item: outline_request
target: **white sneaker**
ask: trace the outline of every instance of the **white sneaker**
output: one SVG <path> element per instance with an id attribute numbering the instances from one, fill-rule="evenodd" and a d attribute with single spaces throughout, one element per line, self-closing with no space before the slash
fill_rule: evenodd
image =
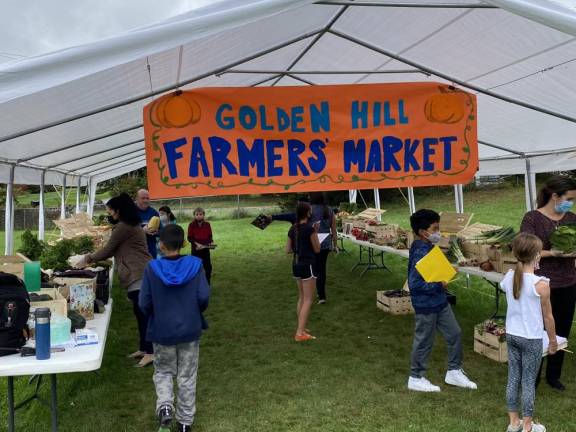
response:
<path id="1" fill-rule="evenodd" d="M 423 377 L 419 378 L 409 377 L 408 384 L 408 389 L 413 391 L 426 392 L 439 392 L 441 391 L 440 387 L 434 385 L 430 383 L 427 379 Z"/>
<path id="2" fill-rule="evenodd" d="M 462 369 L 457 370 L 451 370 L 446 373 L 445 380 L 446 384 L 452 385 L 463 388 L 473 389 L 477 389 L 477 385 L 468 378 L 465 374 Z"/>
<path id="3" fill-rule="evenodd" d="M 530 432 L 546 432 L 546 429 L 544 425 L 535 423 L 533 421 L 532 428 L 530 431 L 526 431 L 524 428 L 523 431 Z"/>

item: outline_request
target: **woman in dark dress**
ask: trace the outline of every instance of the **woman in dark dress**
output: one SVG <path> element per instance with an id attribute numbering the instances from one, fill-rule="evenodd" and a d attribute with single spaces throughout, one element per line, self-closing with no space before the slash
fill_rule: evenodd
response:
<path id="1" fill-rule="evenodd" d="M 552 311 L 556 326 L 557 335 L 568 338 L 574 316 L 576 301 L 576 265 L 575 260 L 576 254 L 565 254 L 551 248 L 550 235 L 560 226 L 570 224 L 576 224 L 576 214 L 571 212 L 576 196 L 576 181 L 566 177 L 552 177 L 541 190 L 538 196 L 537 210 L 526 212 L 521 225 L 521 231 L 535 235 L 543 241 L 543 248 L 541 255 L 540 267 L 535 273 L 550 279 Z M 546 373 L 546 379 L 549 385 L 558 390 L 564 390 L 565 386 L 560 380 L 564 355 L 563 351 L 558 351 L 558 353 L 547 358 Z"/>

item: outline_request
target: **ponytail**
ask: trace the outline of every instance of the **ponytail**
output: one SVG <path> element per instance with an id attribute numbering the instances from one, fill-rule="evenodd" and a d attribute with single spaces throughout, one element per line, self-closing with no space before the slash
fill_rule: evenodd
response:
<path id="1" fill-rule="evenodd" d="M 514 299 L 518 300 L 520 296 L 522 287 L 523 277 L 523 263 L 519 261 L 516 264 L 516 265 L 514 273 L 513 286 L 513 295 Z"/>
<path id="2" fill-rule="evenodd" d="M 542 242 L 539 238 L 532 234 L 526 233 L 519 233 L 513 240 L 511 244 L 513 253 L 517 261 L 514 272 L 513 279 L 513 297 L 517 300 L 520 298 L 522 287 L 524 269 L 524 265 L 530 264 L 534 263 L 542 249 Z"/>

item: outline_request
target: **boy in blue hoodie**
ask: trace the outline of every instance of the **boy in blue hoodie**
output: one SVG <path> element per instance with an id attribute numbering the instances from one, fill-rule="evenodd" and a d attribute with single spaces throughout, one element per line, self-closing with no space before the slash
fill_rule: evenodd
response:
<path id="1" fill-rule="evenodd" d="M 408 282 L 413 307 L 415 311 L 415 329 L 411 361 L 411 367 L 408 385 L 409 390 L 424 392 L 439 392 L 441 388 L 433 384 L 425 378 L 428 358 L 433 346 L 436 330 L 442 334 L 446 342 L 448 350 L 448 370 L 445 377 L 445 383 L 463 388 L 476 389 L 476 384 L 467 378 L 462 369 L 462 353 L 461 330 L 447 299 L 445 290 L 446 286 L 445 282 L 426 283 L 416 268 L 416 264 L 430 252 L 434 245 L 440 242 L 441 237 L 439 229 L 440 215 L 432 210 L 423 209 L 414 213 L 410 219 L 411 227 L 416 237 L 409 251 L 408 274 Z"/>
<path id="2" fill-rule="evenodd" d="M 200 258 L 179 254 L 184 242 L 184 231 L 179 225 L 169 225 L 160 230 L 159 245 L 164 257 L 150 261 L 144 273 L 139 300 L 139 305 L 143 313 L 148 316 L 147 340 L 153 343 L 155 351 L 153 379 L 157 395 L 156 412 L 160 425 L 160 430 L 169 430 L 175 412 L 179 432 L 189 432 L 194 419 L 195 411 L 196 381 L 199 351 L 199 337 L 207 326 L 202 314 L 208 305 L 210 290 Z M 176 410 L 174 404 L 173 379 L 177 378 L 178 394 Z"/>

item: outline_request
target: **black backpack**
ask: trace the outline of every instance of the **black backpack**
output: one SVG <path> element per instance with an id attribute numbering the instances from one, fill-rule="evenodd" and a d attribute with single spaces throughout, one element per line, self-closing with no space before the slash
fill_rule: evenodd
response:
<path id="1" fill-rule="evenodd" d="M 2 272 L 0 272 L 0 356 L 13 354 L 26 343 L 27 328 L 27 324 L 29 316 L 30 306 L 29 296 L 23 281 L 14 275 Z"/>

